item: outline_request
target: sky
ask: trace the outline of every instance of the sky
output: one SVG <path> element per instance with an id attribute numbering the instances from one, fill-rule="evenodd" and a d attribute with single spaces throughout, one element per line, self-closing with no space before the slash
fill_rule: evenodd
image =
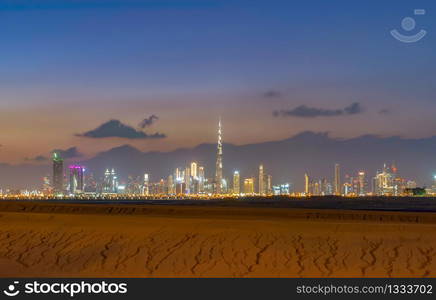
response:
<path id="1" fill-rule="evenodd" d="M 155 1 L 113 0 L 1 0 L 0 8 L 0 162 L 16 164 L 28 163 L 39 164 L 55 149 L 77 148 L 85 158 L 120 145 L 129 144 L 143 151 L 169 151 L 182 147 L 193 147 L 198 144 L 215 142 L 218 117 L 223 119 L 223 138 L 226 143 L 243 144 L 285 139 L 302 131 L 329 132 L 332 136 L 348 138 L 366 134 L 423 138 L 436 135 L 436 121 L 434 114 L 436 107 L 436 3 L 432 1 L 319 1 L 195 0 L 188 1 L 164 0 Z M 393 38 L 389 32 L 394 29 L 411 36 L 423 28 L 428 34 L 417 43 L 403 43 Z M 413 17 L 417 27 L 409 32 L 401 28 L 403 17 Z M 426 9 L 426 15 L 414 15 L 414 9 Z"/>

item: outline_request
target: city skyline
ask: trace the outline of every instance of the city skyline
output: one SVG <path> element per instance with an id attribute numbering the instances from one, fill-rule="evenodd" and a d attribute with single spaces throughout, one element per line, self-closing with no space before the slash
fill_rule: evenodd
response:
<path id="1" fill-rule="evenodd" d="M 277 145 L 276 149 L 270 151 L 278 151 L 285 155 L 285 159 L 293 158 L 301 165 L 287 168 L 282 165 L 265 151 L 258 158 L 253 160 L 253 155 L 259 152 L 259 147 L 264 144 L 257 144 L 242 146 L 253 148 L 253 152 L 246 155 L 240 162 L 234 160 L 235 150 L 241 148 L 224 142 L 221 144 L 230 148 L 231 165 L 224 169 L 225 177 L 230 182 L 235 170 L 241 170 L 245 173 L 258 178 L 258 167 L 262 165 L 265 160 L 269 161 L 268 165 L 277 183 L 292 183 L 295 189 L 304 190 L 304 183 L 301 174 L 308 173 L 315 178 L 327 178 L 332 182 L 334 190 L 336 179 L 336 165 L 342 165 L 334 161 L 340 161 L 344 167 L 339 173 L 339 182 L 343 181 L 346 174 L 351 176 L 359 170 L 363 170 L 369 174 L 376 174 L 386 162 L 399 163 L 402 173 L 417 182 L 417 186 L 432 186 L 434 171 L 431 164 L 426 164 L 428 172 L 424 173 L 419 170 L 420 164 L 411 164 L 419 169 L 410 173 L 410 162 L 414 162 L 416 158 L 409 159 L 406 154 L 391 153 L 372 160 L 370 155 L 366 158 L 370 163 L 363 164 L 370 167 L 362 168 L 360 164 L 343 162 L 351 159 L 356 155 L 345 149 L 354 147 L 355 151 L 368 151 L 358 146 L 369 141 L 378 144 L 382 143 L 385 139 L 374 136 L 364 136 L 358 139 L 346 140 L 333 139 L 326 134 L 318 134 L 307 132 L 278 143 L 274 142 L 265 144 Z M 166 178 L 165 170 L 193 162 L 199 162 L 204 165 L 200 167 L 203 173 L 205 165 L 208 172 L 212 170 L 215 174 L 209 174 L 216 180 L 216 168 L 218 160 L 217 153 L 222 152 L 222 147 L 218 144 L 203 144 L 191 149 L 181 149 L 175 152 L 161 153 L 157 152 L 143 153 L 136 149 L 126 145 L 102 153 L 91 160 L 82 160 L 80 154 L 77 149 L 58 150 L 52 153 L 55 159 L 64 160 L 61 156 L 65 155 L 66 164 L 79 165 L 86 166 L 90 164 L 94 174 L 104 174 L 102 169 L 115 168 L 122 171 L 122 177 L 136 176 L 143 171 L 130 171 L 125 168 L 124 164 L 137 167 L 139 161 L 150 155 L 174 155 L 181 151 L 191 157 L 187 160 L 182 158 L 182 163 L 175 161 L 165 168 L 157 167 L 154 162 L 150 162 L 150 172 L 157 178 Z M 22 189 L 27 188 L 37 189 L 41 186 L 41 182 L 45 180 L 50 164 L 43 164 L 34 169 L 33 165 L 23 165 L 22 167 L 30 172 L 16 172 L 22 183 L 13 180 L 14 173 L 9 171 L 0 174 L 0 188 Z M 289 155 L 282 151 L 283 143 L 287 143 L 292 142 L 294 149 L 302 146 L 311 148 L 320 143 L 329 146 L 339 143 L 345 143 L 345 147 L 341 146 L 335 150 L 327 150 L 326 153 L 338 152 L 333 159 L 324 157 L 325 153 L 321 150 L 319 157 L 315 155 L 309 159 L 323 162 L 314 165 L 306 159 L 307 166 L 300 160 L 299 156 Z M 404 146 L 407 142 L 423 144 L 426 140 L 406 140 L 397 137 L 388 139 L 388 143 L 392 139 Z M 423 156 L 431 155 L 432 146 L 423 148 Z M 209 159 L 215 151 L 214 166 L 211 165 Z M 204 152 L 208 147 L 215 147 L 215 150 Z M 100 167 L 95 167 L 95 160 L 100 161 Z M 0 168 L 8 168 L 8 164 L 1 164 Z M 144 163 L 142 169 L 147 169 L 148 163 Z M 331 166 L 335 167 L 334 175 L 330 170 Z M 260 185 L 261 181 L 256 180 L 256 188 Z M 198 152 L 198 154 L 189 155 L 190 151 Z M 368 147 L 377 153 L 377 148 Z M 129 161 L 130 154 L 136 157 Z M 100 158 L 109 155 L 104 161 Z M 247 156 L 251 162 L 247 163 Z M 29 184 L 23 182 L 35 182 Z M 119 159 L 124 160 L 122 164 Z"/>
<path id="2" fill-rule="evenodd" d="M 42 189 L 30 192 L 47 196 L 92 196 L 111 195 L 150 196 L 178 196 L 227 195 L 240 196 L 249 195 L 268 196 L 277 195 L 310 196 L 327 196 L 331 195 L 342 196 L 367 196 L 371 195 L 384 196 L 398 196 L 418 193 L 422 193 L 425 189 L 420 188 L 414 179 L 401 177 L 395 163 L 388 165 L 384 162 L 382 170 L 378 169 L 374 177 L 367 173 L 364 169 L 360 169 L 356 174 L 345 174 L 342 178 L 340 163 L 334 163 L 333 177 L 329 176 L 315 179 L 305 172 L 304 177 L 304 191 L 298 191 L 295 187 L 293 182 L 273 182 L 272 176 L 265 171 L 264 164 L 260 163 L 258 169 L 258 175 L 241 178 L 239 170 L 232 171 L 233 178 L 227 178 L 223 176 L 223 151 L 222 120 L 219 116 L 217 131 L 217 140 L 215 169 L 212 177 L 206 176 L 205 167 L 197 161 L 192 161 L 180 167 L 175 168 L 173 172 L 157 181 L 152 181 L 149 171 L 145 166 L 143 175 L 130 175 L 123 182 L 116 172 L 115 168 L 106 168 L 103 179 L 97 180 L 93 172 L 85 175 L 85 166 L 75 163 L 68 166 L 69 173 L 65 171 L 63 156 L 58 151 L 54 151 L 52 157 L 53 172 L 51 178 L 47 176 L 43 177 Z M 425 191 L 429 194 L 436 194 L 436 174 L 432 186 Z M 6 195 L 18 193 L 13 190 L 7 189 L 0 189 L 1 193 Z M 23 193 L 29 194 L 28 190 Z M 241 180 L 243 184 L 241 190 Z"/>

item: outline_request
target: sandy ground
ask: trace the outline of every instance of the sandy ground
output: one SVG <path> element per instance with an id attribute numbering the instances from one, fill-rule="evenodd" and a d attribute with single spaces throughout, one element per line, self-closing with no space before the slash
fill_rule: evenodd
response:
<path id="1" fill-rule="evenodd" d="M 227 277 L 436 277 L 436 213 L 423 213 L 346 211 L 263 208 L 165 206 L 41 204 L 8 202 L 0 204 L 0 277 Z"/>

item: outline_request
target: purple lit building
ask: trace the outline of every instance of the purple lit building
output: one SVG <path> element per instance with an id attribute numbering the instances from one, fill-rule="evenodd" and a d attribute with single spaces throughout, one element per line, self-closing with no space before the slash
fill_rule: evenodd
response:
<path id="1" fill-rule="evenodd" d="M 73 194 L 79 194 L 83 192 L 84 190 L 84 175 L 85 169 L 83 166 L 77 165 L 71 165 L 69 166 L 70 174 L 70 193 Z"/>

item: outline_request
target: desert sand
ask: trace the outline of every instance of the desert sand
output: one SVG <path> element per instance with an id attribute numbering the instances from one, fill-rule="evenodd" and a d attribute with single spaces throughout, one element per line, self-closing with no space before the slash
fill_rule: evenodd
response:
<path id="1" fill-rule="evenodd" d="M 0 205 L 0 277 L 249 277 L 436 277 L 436 213 L 352 211 L 279 208 L 239 207 L 181 206 L 93 204 L 60 204 L 2 201 Z"/>

